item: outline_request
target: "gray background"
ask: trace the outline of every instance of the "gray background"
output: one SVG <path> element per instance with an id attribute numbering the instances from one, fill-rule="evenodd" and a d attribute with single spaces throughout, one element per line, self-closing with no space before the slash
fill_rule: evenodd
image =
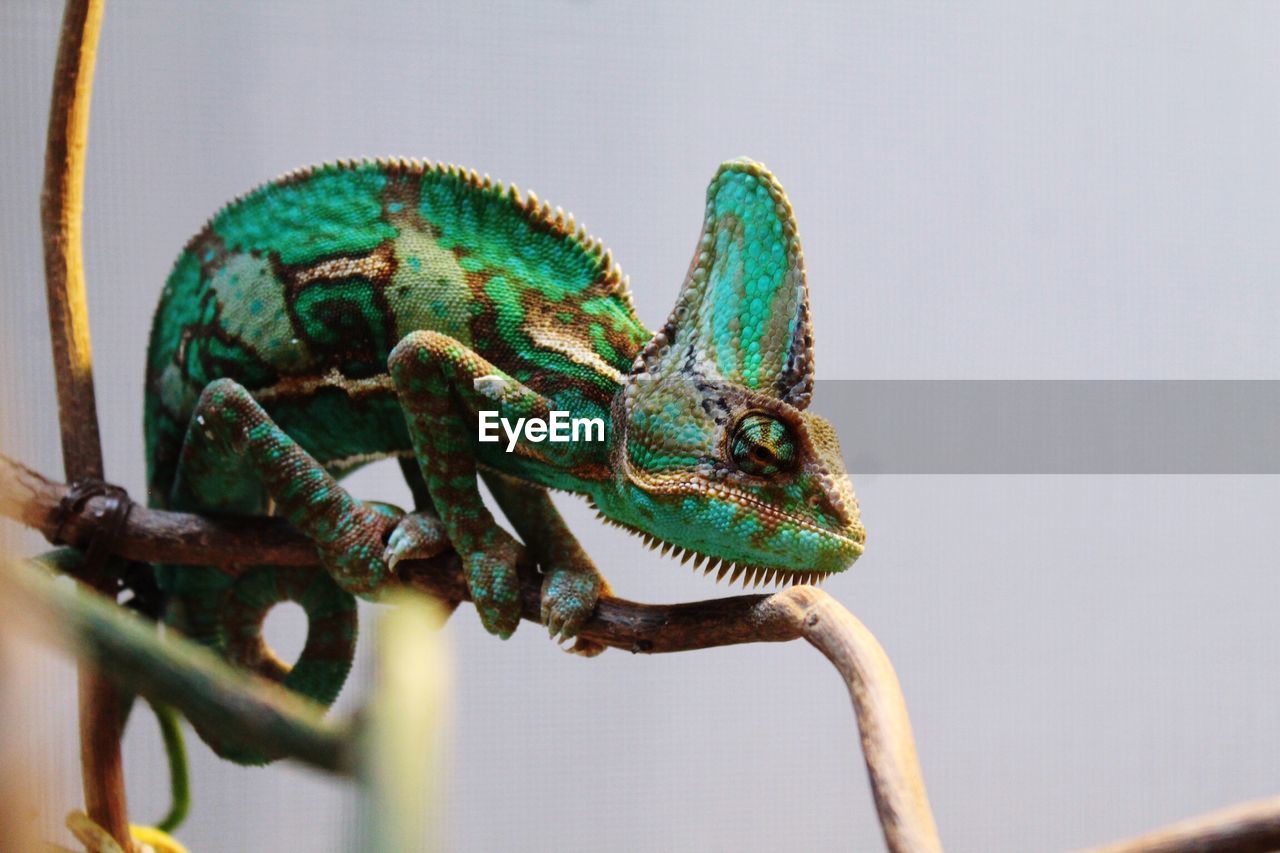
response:
<path id="1" fill-rule="evenodd" d="M 567 207 L 610 245 L 632 278 L 639 314 L 652 324 L 667 315 L 697 234 L 704 185 L 720 160 L 746 153 L 769 164 L 788 188 L 804 233 L 821 378 L 1273 378 L 1280 349 L 1280 166 L 1280 5 L 1208 3 L 972 4 L 696 4 L 171 3 L 118 0 L 107 11 L 93 118 L 87 217 L 87 265 L 107 475 L 142 494 L 141 377 L 150 309 L 178 249 L 220 203 L 264 179 L 302 164 L 351 155 L 415 155 L 466 163 Z M 939 826 L 952 850 L 1053 850 L 1106 840 L 1220 805 L 1280 791 L 1280 578 L 1273 555 L 1280 480 L 1270 476 L 857 476 L 870 547 L 853 572 L 826 585 L 876 632 L 899 668 Z M 445 835 L 453 850 L 876 850 L 879 836 L 844 690 L 826 664 L 802 645 L 729 649 L 653 659 L 612 652 L 587 663 L 560 653 L 527 623 L 506 645 L 486 636 L 465 608 L 447 629 L 456 655 Z M 50 474 L 60 470 L 41 281 L 36 206 L 58 4 L 8 0 L 0 4 L 0 408 L 3 450 Z M 193 742 L 196 808 L 182 836 L 196 850 L 335 850 L 354 817 L 346 787 L 288 764 L 253 771 L 218 762 Z M 34 721 L 24 730 L 48 837 L 62 812 L 79 802 L 70 667 L 42 653 L 25 692 Z M 724 593 L 563 500 L 570 522 L 625 597 L 673 602 Z M 159 738 L 143 715 L 126 740 L 131 802 L 137 819 L 155 819 L 165 800 Z M 394 466 L 378 465 L 353 479 L 359 494 L 404 500 Z M 362 665 L 340 702 L 351 708 L 368 682 Z M 32 552 L 40 542 L 5 527 L 15 548 Z"/>

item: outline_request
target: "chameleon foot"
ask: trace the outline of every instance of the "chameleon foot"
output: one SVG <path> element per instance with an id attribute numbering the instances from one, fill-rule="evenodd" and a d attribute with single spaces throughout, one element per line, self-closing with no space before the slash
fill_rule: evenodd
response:
<path id="1" fill-rule="evenodd" d="M 433 515 L 416 512 L 403 516 L 389 535 L 383 554 L 383 559 L 392 571 L 401 560 L 410 559 L 425 559 L 438 555 L 450 545 L 443 523 Z"/>
<path id="2" fill-rule="evenodd" d="M 520 585 L 516 565 L 522 549 L 519 543 L 499 527 L 494 529 L 481 548 L 463 556 L 464 568 L 473 602 L 486 630 L 504 639 L 510 638 L 521 618 Z"/>
<path id="3" fill-rule="evenodd" d="M 552 638 L 562 642 L 575 637 L 592 614 L 600 595 L 609 593 L 608 584 L 590 562 L 544 567 L 545 577 L 542 590 L 541 618 Z M 604 647 L 592 641 L 578 638 L 576 643 L 567 650 L 572 653 L 587 656 L 593 656 L 603 651 Z"/>

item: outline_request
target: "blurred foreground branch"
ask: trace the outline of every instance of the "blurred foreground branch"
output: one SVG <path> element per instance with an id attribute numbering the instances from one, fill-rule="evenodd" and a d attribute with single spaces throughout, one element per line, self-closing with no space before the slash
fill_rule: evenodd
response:
<path id="1" fill-rule="evenodd" d="M 175 637 L 162 637 L 153 623 L 103 597 L 66 582 L 32 562 L 9 558 L 0 563 L 0 613 L 6 621 L 22 625 L 41 639 L 60 647 L 147 699 L 171 705 L 195 723 L 235 719 L 246 744 L 287 754 L 315 767 L 336 772 L 350 772 L 353 764 L 346 728 L 323 720 L 323 709 L 268 680 L 232 666 L 207 649 L 191 641 Z"/>

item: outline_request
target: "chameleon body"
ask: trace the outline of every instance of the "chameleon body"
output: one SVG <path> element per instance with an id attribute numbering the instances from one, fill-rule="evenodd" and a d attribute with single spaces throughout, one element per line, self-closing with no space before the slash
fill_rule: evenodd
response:
<path id="1" fill-rule="evenodd" d="M 703 231 L 676 306 L 662 328 L 652 333 L 635 317 L 626 281 L 607 250 L 559 210 L 468 170 L 408 161 L 348 162 L 302 170 L 259 188 L 225 207 L 191 240 L 174 265 L 154 320 L 148 355 L 145 419 L 151 504 L 181 511 L 281 514 L 314 540 L 324 571 L 259 567 L 159 568 L 174 627 L 323 704 L 335 699 L 350 665 L 355 635 L 354 596 L 376 598 L 401 558 L 430 556 L 451 545 L 458 551 L 484 627 L 506 638 L 520 619 L 515 562 L 522 546 L 496 523 L 477 491 L 480 476 L 544 573 L 543 617 L 553 635 L 574 637 L 608 587 L 558 515 L 546 492 L 553 488 L 583 495 L 609 520 L 736 580 L 800 582 L 844 569 L 861 553 L 865 533 L 831 425 L 805 410 L 812 390 L 813 352 L 802 254 L 790 205 L 775 179 L 759 164 L 739 159 L 722 165 L 708 188 Z M 605 423 L 604 441 L 481 443 L 476 439 L 479 410 L 495 410 L 512 421 L 560 411 Z M 366 461 L 398 455 L 417 502 L 414 513 L 353 499 L 337 480 Z M 282 599 L 298 601 L 310 617 L 307 644 L 292 668 L 277 660 L 260 638 L 265 612 Z M 216 732 L 200 732 L 221 755 L 250 764 L 272 759 L 223 745 Z M 599 647 L 579 639 L 574 650 L 593 654 Z"/>

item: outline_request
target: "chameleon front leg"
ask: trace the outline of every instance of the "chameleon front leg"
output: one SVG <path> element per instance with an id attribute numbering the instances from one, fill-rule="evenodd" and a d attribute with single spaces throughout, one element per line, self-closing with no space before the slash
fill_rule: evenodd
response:
<path id="1" fill-rule="evenodd" d="M 541 618 L 553 638 L 573 639 L 593 612 L 600 596 L 611 593 L 609 585 L 574 536 L 553 503 L 546 489 L 496 471 L 486 470 L 483 477 L 499 506 L 537 560 L 544 574 L 542 593 Z M 569 651 L 584 656 L 595 656 L 604 650 L 604 646 L 579 637 Z"/>
<path id="2" fill-rule="evenodd" d="M 277 513 L 290 521 L 316 544 L 321 561 L 331 576 L 348 594 L 373 595 L 389 578 L 396 561 L 406 557 L 431 557 L 448 546 L 437 520 L 420 513 L 406 515 L 392 506 L 362 502 L 349 494 L 323 466 L 275 424 L 248 391 L 230 379 L 218 379 L 206 387 L 197 404 L 183 448 L 179 475 L 174 487 L 174 506 L 208 504 L 209 489 L 245 487 L 231 482 L 243 476 L 239 466 L 249 467 L 275 504 Z M 240 466 L 229 464 L 228 453 L 239 460 Z"/>
<path id="3" fill-rule="evenodd" d="M 546 400 L 455 339 L 433 331 L 417 331 L 405 337 L 392 351 L 388 369 L 395 385 L 421 472 L 450 539 L 462 560 L 472 598 L 485 628 L 505 639 L 513 633 L 520 619 L 519 582 L 515 566 L 521 551 L 519 543 L 498 525 L 484 504 L 478 488 L 474 412 L 497 403 L 504 417 L 547 417 L 549 407 Z"/>

